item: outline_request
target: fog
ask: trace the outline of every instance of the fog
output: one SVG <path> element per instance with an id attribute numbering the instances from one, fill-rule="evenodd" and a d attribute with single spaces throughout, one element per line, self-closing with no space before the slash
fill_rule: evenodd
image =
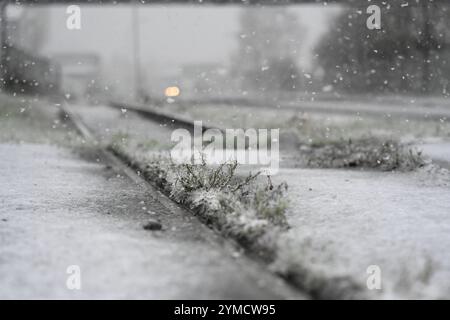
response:
<path id="1" fill-rule="evenodd" d="M 228 65 L 232 54 L 236 50 L 239 33 L 239 14 L 245 9 L 234 6 L 214 6 L 198 7 L 173 5 L 169 6 L 153 5 L 155 6 L 139 6 L 138 11 L 140 30 L 140 48 L 139 53 L 144 77 L 150 82 L 176 74 L 183 66 L 197 64 L 215 64 Z M 125 5 L 116 6 L 81 6 L 81 30 L 70 30 L 66 28 L 67 15 L 65 6 L 53 6 L 48 9 L 49 21 L 48 36 L 41 53 L 50 56 L 62 53 L 94 53 L 101 57 L 104 78 L 113 79 L 116 84 L 128 83 L 128 88 L 133 77 L 133 32 L 132 28 L 133 6 Z M 328 18 L 332 12 L 319 6 L 304 5 L 291 7 L 290 10 L 296 14 L 306 32 L 302 46 L 302 51 L 297 55 L 299 65 L 307 70 L 310 64 L 312 48 L 328 25 Z"/>

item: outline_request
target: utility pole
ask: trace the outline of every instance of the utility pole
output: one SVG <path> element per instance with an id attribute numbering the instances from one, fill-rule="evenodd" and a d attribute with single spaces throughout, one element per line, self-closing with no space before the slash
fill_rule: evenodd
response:
<path id="1" fill-rule="evenodd" d="M 423 63 L 422 61 L 422 90 L 425 94 L 429 93 L 430 69 L 430 54 L 432 42 L 430 21 L 428 3 L 423 3 L 422 6 L 423 23 L 422 32 L 422 42 L 420 48 L 422 52 Z"/>
<path id="2" fill-rule="evenodd" d="M 431 60 L 433 51 L 437 52 L 442 50 L 446 45 L 446 44 L 441 43 L 436 39 L 440 38 L 436 35 L 436 29 L 433 24 L 432 18 L 432 14 L 438 10 L 440 10 L 433 3 L 428 1 L 426 2 L 422 2 L 421 10 L 422 18 L 422 28 L 420 37 L 417 45 L 417 49 L 421 52 L 422 56 L 422 70 L 421 89 L 423 93 L 428 94 L 432 88 L 430 87 L 430 83 L 432 79 Z"/>
<path id="3" fill-rule="evenodd" d="M 140 101 L 142 97 L 143 92 L 142 85 L 141 66 L 140 55 L 140 24 L 138 8 L 139 3 L 137 1 L 132 8 L 132 28 L 133 50 L 134 77 L 135 100 Z"/>

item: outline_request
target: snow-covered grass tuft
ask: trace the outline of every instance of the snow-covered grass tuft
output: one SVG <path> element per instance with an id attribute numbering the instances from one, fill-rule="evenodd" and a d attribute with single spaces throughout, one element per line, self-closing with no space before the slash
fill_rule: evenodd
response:
<path id="1" fill-rule="evenodd" d="M 373 138 L 367 138 L 354 141 L 350 139 L 324 143 L 315 143 L 307 147 L 303 147 L 301 151 L 306 158 L 308 166 L 314 167 L 327 168 L 356 167 L 375 169 L 386 171 L 398 170 L 403 171 L 411 171 L 424 166 L 426 163 L 422 156 L 421 151 L 412 149 L 393 140 L 380 140 Z"/>
<path id="2" fill-rule="evenodd" d="M 250 173 L 248 177 L 243 180 L 236 177 L 236 170 L 239 164 L 235 161 L 222 163 L 216 167 L 208 166 L 204 158 L 201 159 L 201 164 L 182 164 L 174 167 L 177 175 L 176 183 L 179 183 L 185 191 L 189 192 L 193 190 L 201 189 L 208 190 L 214 189 L 235 192 L 250 184 L 254 180 L 258 177 L 259 173 L 253 175 Z"/>
<path id="3" fill-rule="evenodd" d="M 167 177 L 167 181 L 170 187 L 170 196 L 178 202 L 188 205 L 192 209 L 224 232 L 240 240 L 251 241 L 263 234 L 272 227 L 287 227 L 285 215 L 287 207 L 287 201 L 285 195 L 288 186 L 284 183 L 275 187 L 270 182 L 262 185 L 257 179 L 260 173 L 243 176 L 237 174 L 238 164 L 234 162 L 224 163 L 218 166 L 209 166 L 203 160 L 201 164 L 192 164 L 172 165 Z"/>

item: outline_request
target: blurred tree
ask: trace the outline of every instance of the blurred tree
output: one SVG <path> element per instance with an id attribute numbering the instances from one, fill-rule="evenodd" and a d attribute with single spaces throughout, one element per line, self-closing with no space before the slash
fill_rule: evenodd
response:
<path id="1" fill-rule="evenodd" d="M 28 52 L 39 53 L 47 41 L 49 24 L 49 13 L 48 8 L 42 7 L 36 8 L 34 7 L 20 6 L 20 14 L 17 14 L 17 19 L 14 19 L 9 27 L 9 33 L 11 44 L 15 46 L 28 51 Z"/>
<path id="2" fill-rule="evenodd" d="M 297 64 L 302 39 L 305 31 L 301 26 L 296 15 L 283 7 L 275 8 L 245 8 L 240 17 L 239 43 L 237 52 L 233 60 L 233 73 L 239 80 L 240 88 L 244 90 L 273 91 L 290 91 L 297 90 L 300 85 L 300 75 Z"/>
<path id="3" fill-rule="evenodd" d="M 425 92 L 438 91 L 447 92 L 447 79 L 450 75 L 449 29 L 450 31 L 449 6 L 430 3 L 420 5 L 413 5 L 403 6 L 399 4 L 387 4 L 382 7 L 381 30 L 369 30 L 366 26 L 366 20 L 368 16 L 364 10 L 346 9 L 337 17 L 329 32 L 321 41 L 316 49 L 318 65 L 324 70 L 324 84 L 332 84 L 335 88 L 350 92 L 372 91 L 409 92 Z"/>

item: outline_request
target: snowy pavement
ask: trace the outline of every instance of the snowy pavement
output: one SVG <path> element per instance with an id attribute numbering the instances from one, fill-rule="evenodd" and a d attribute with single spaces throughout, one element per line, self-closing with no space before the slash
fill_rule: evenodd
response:
<path id="1" fill-rule="evenodd" d="M 167 208 L 147 189 L 134 184 L 126 178 L 100 162 L 83 160 L 66 149 L 40 144 L 0 144 L 0 298 L 42 299 L 49 298 L 67 299 L 128 298 L 178 299 L 259 298 L 303 298 L 277 278 L 241 255 L 193 217 Z M 70 276 L 67 272 L 68 266 L 79 266 L 81 273 L 81 290 L 69 290 L 66 283 Z M 164 231 L 145 231 L 142 226 L 150 219 L 157 219 L 162 223 Z"/>
<path id="2" fill-rule="evenodd" d="M 437 141 L 433 142 L 430 142 L 418 145 L 418 149 L 422 151 L 425 156 L 430 158 L 434 162 L 445 168 L 450 169 L 450 142 L 446 141 Z"/>
<path id="3" fill-rule="evenodd" d="M 136 113 L 125 109 L 120 109 L 104 105 L 95 106 L 85 105 L 69 105 L 68 107 L 71 112 L 77 114 L 90 130 L 95 133 L 95 137 L 101 142 L 109 144 L 115 136 L 125 136 L 127 141 L 138 140 L 144 142 L 156 142 L 155 148 L 171 146 L 171 136 L 173 129 L 149 120 L 142 117 Z"/>
<path id="4" fill-rule="evenodd" d="M 292 228 L 286 236 L 285 249 L 280 255 L 279 263 L 292 264 L 298 259 L 311 270 L 321 270 L 326 276 L 337 275 L 349 276 L 366 289 L 367 268 L 372 265 L 380 266 L 382 278 L 382 290 L 366 291 L 378 297 L 450 298 L 450 292 L 450 192 L 449 173 L 439 171 L 432 174 L 428 172 L 399 173 L 341 170 L 295 170 L 283 169 L 275 180 L 288 182 L 291 208 L 288 220 Z"/>

